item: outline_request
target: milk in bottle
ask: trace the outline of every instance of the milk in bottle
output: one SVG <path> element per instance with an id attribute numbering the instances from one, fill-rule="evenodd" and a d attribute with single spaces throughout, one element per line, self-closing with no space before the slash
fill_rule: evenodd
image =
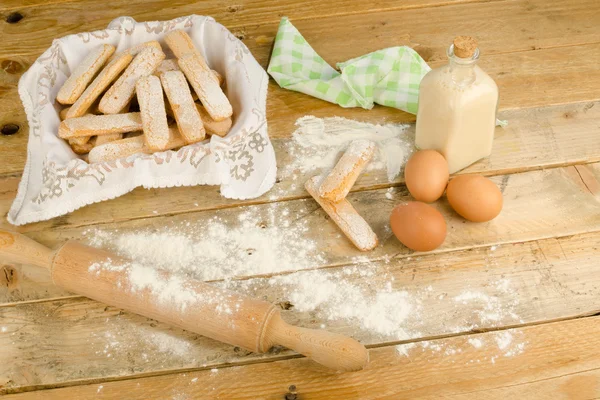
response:
<path id="1" fill-rule="evenodd" d="M 434 149 L 443 154 L 448 162 L 450 173 L 454 173 L 491 154 L 495 125 L 498 100 L 498 89 L 496 84 L 477 64 L 479 53 L 476 41 L 470 37 L 458 36 L 448 50 L 449 64 L 432 70 L 422 79 L 419 90 L 419 98 L 416 128 L 416 146 L 420 149 Z"/>

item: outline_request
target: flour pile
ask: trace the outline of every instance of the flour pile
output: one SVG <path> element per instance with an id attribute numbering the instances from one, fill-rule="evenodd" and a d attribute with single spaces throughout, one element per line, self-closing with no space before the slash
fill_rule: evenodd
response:
<path id="1" fill-rule="evenodd" d="M 351 141 L 365 139 L 376 143 L 377 150 L 373 159 L 367 166 L 367 170 L 386 170 L 388 179 L 391 182 L 398 176 L 413 148 L 413 137 L 407 132 L 410 125 L 402 124 L 390 124 L 376 125 L 338 117 L 324 118 L 319 118 L 312 116 L 305 116 L 296 121 L 297 130 L 293 134 L 287 150 L 291 157 L 290 162 L 286 164 L 281 172 L 282 177 L 292 177 L 298 173 L 302 174 L 327 170 L 333 168 L 341 152 L 345 150 Z"/>
<path id="2" fill-rule="evenodd" d="M 270 204 L 259 214 L 251 208 L 238 215 L 235 221 L 223 219 L 219 213 L 205 221 L 195 222 L 183 222 L 151 231 L 117 232 L 94 230 L 86 232 L 90 245 L 109 249 L 124 257 L 150 267 L 162 268 L 204 281 L 300 270 L 323 264 L 324 258 L 316 249 L 316 243 L 307 233 L 309 229 L 307 220 L 300 217 L 313 211 L 310 207 L 295 209 L 292 217 L 288 209 L 278 204 Z M 148 271 L 149 279 L 153 279 L 152 273 Z M 139 283 L 143 278 L 141 273 Z"/>

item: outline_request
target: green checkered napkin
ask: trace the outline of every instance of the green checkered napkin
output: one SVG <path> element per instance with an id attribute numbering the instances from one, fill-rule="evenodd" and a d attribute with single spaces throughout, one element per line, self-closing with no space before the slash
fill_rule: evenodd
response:
<path id="1" fill-rule="evenodd" d="M 352 107 L 372 108 L 375 103 L 396 108 L 415 114 L 417 110 L 419 84 L 424 75 L 431 69 L 415 51 L 405 46 L 382 49 L 336 65 L 342 73 L 335 70 L 319 56 L 287 18 L 283 17 L 280 23 L 269 65 L 267 71 L 282 88 L 302 92 L 347 108 Z"/>

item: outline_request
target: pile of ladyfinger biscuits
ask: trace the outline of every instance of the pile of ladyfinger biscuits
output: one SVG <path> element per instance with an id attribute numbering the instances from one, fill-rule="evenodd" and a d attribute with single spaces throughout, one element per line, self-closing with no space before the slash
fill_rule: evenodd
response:
<path id="1" fill-rule="evenodd" d="M 347 149 L 333 169 L 328 175 L 311 177 L 305 184 L 305 188 L 354 245 L 361 251 L 373 250 L 378 244 L 378 238 L 370 226 L 351 204 L 346 197 L 361 173 L 373 156 L 376 149 L 376 144 L 368 140 L 357 140 L 350 143 Z"/>
<path id="2" fill-rule="evenodd" d="M 57 94 L 57 102 L 64 107 L 60 112 L 61 121 L 58 136 L 67 141 L 75 153 L 82 155 L 90 163 L 114 160 L 138 153 L 151 153 L 174 149 L 204 140 L 207 135 L 226 136 L 232 125 L 232 107 L 222 88 L 223 79 L 219 73 L 210 69 L 201 53 L 196 49 L 190 37 L 185 31 L 177 30 L 165 35 L 165 42 L 176 58 L 168 60 L 158 41 L 147 42 L 115 54 L 115 47 L 107 44 L 94 48 L 74 70 Z"/>

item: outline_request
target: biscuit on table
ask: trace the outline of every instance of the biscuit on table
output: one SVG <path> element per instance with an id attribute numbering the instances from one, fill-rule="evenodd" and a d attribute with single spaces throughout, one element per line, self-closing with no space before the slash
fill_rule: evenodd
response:
<path id="1" fill-rule="evenodd" d="M 345 199 L 335 203 L 320 197 L 318 193 L 318 189 L 320 185 L 321 177 L 317 176 L 309 179 L 305 184 L 305 187 L 308 192 L 317 202 L 329 216 L 331 219 L 359 250 L 366 251 L 373 249 L 378 245 L 378 238 L 366 221 L 362 218 L 350 203 Z"/>
<path id="2" fill-rule="evenodd" d="M 361 173 L 374 154 L 375 150 L 375 143 L 368 140 L 357 140 L 350 143 L 347 149 L 333 169 L 323 181 L 319 189 L 319 196 L 333 202 L 337 202 L 345 198 Z"/>

